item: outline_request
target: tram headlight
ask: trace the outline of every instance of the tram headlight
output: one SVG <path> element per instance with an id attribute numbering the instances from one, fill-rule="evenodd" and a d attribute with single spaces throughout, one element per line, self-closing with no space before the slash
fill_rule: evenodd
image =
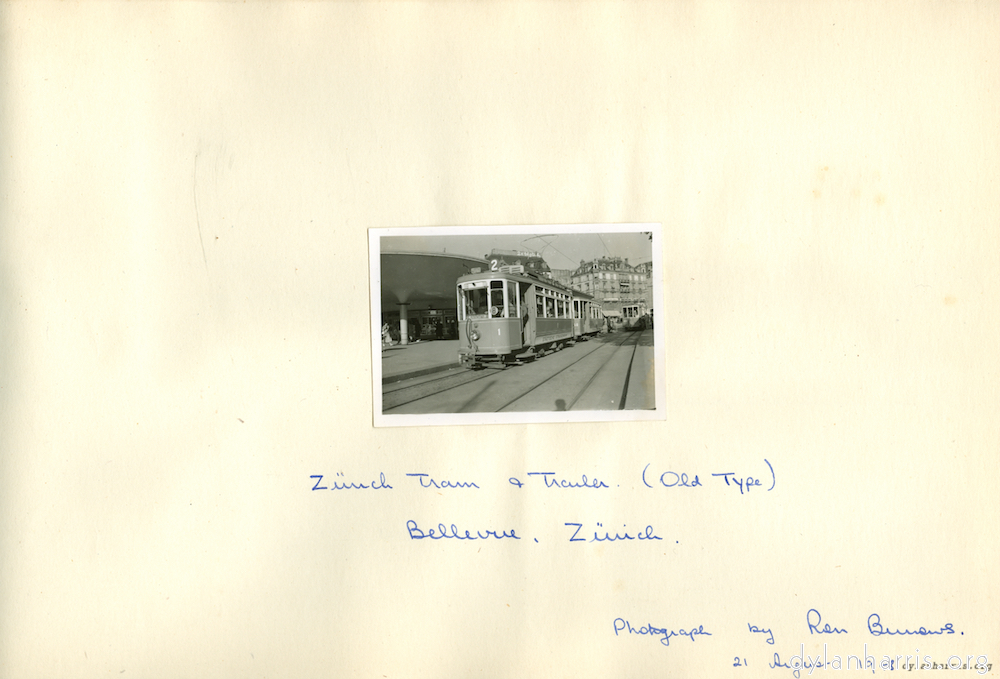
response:
<path id="1" fill-rule="evenodd" d="M 472 330 L 470 334 L 470 336 L 473 341 L 477 341 L 480 339 L 480 335 L 478 331 L 479 330 Z"/>

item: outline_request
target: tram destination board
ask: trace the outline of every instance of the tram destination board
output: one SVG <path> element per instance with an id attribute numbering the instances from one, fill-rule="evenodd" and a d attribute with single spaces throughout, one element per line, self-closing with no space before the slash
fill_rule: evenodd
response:
<path id="1" fill-rule="evenodd" d="M 482 227 L 426 227 L 371 229 L 369 233 L 373 410 L 375 426 L 650 420 L 665 418 L 665 333 L 662 322 L 665 296 L 659 223 Z"/>

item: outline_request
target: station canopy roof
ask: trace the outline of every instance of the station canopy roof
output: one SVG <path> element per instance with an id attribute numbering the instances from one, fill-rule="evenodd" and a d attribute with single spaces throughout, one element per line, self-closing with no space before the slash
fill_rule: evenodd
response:
<path id="1" fill-rule="evenodd" d="M 485 260 L 468 256 L 440 253 L 393 252 L 381 252 L 381 302 L 383 311 L 395 310 L 400 303 L 428 303 L 454 306 L 456 302 L 456 282 L 458 278 L 469 273 L 473 267 L 487 268 Z"/>

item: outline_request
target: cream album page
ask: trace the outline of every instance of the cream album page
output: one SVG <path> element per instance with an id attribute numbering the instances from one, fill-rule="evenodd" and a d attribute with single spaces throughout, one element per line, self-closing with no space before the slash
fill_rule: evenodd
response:
<path id="1" fill-rule="evenodd" d="M 0 678 L 519 678 L 905 676 L 997 676 L 1000 659 L 1000 8 L 996 2 L 415 2 L 9 2 L 0 5 Z"/>

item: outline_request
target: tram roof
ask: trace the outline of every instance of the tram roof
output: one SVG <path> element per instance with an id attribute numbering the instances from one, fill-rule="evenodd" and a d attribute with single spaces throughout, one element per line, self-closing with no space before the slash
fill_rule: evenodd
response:
<path id="1" fill-rule="evenodd" d="M 568 291 L 572 290 L 561 283 L 553 279 L 526 272 L 490 271 L 483 271 L 478 273 L 468 273 L 460 277 L 458 281 L 485 280 L 493 280 L 498 279 L 523 281 L 533 284 L 540 284 L 559 289 Z"/>
<path id="2" fill-rule="evenodd" d="M 462 276 L 456 281 L 461 282 L 481 280 L 511 280 L 525 282 L 531 284 L 539 284 L 566 292 L 582 298 L 593 299 L 592 296 L 567 286 L 555 280 L 527 272 L 484 271 L 479 273 L 470 273 Z"/>

